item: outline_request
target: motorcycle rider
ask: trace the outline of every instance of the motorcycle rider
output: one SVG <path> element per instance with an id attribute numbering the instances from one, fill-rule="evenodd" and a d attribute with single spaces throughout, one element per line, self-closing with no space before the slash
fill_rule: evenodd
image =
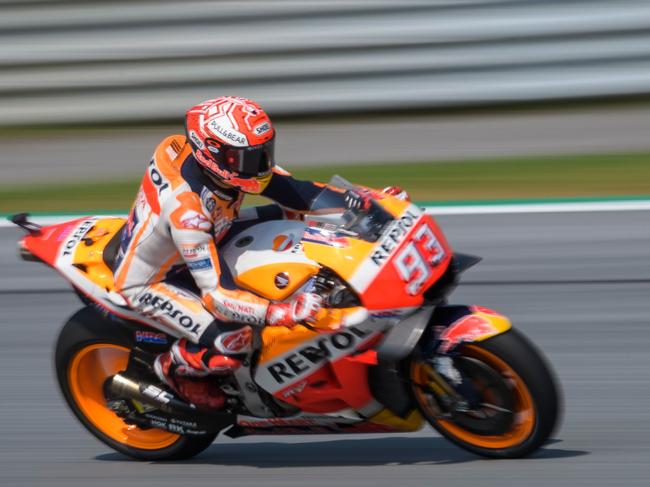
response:
<path id="1" fill-rule="evenodd" d="M 217 243 L 224 238 L 236 217 L 238 221 L 292 218 L 309 209 L 311 201 L 324 190 L 324 185 L 295 179 L 288 173 L 275 165 L 274 155 L 275 131 L 267 114 L 257 103 L 244 98 L 224 96 L 202 102 L 186 111 L 185 136 L 173 135 L 163 140 L 156 149 L 146 171 L 125 228 L 115 266 L 115 286 L 130 307 L 158 322 L 163 330 L 182 337 L 168 351 L 156 358 L 155 369 L 157 376 L 185 399 L 202 409 L 218 409 L 224 404 L 225 394 L 211 381 L 201 379 L 211 374 L 230 374 L 242 365 L 237 357 L 251 350 L 252 326 L 276 326 L 293 327 L 296 323 L 313 321 L 321 306 L 321 297 L 305 291 L 286 303 L 274 303 L 235 286 L 229 272 L 219 261 Z M 264 195 L 278 204 L 240 210 L 245 193 Z M 200 296 L 175 283 L 174 279 L 182 265 L 189 269 Z M 362 204 L 356 195 L 341 194 L 342 207 Z M 402 190 L 387 187 L 388 193 L 397 194 Z"/>

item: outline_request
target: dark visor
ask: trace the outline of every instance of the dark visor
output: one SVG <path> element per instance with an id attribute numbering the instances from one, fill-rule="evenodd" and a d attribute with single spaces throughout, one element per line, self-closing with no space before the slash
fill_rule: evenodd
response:
<path id="1" fill-rule="evenodd" d="M 219 153 L 213 155 L 214 158 L 229 170 L 245 177 L 255 177 L 266 174 L 275 166 L 274 153 L 274 138 L 262 144 L 243 148 L 239 148 L 231 146 L 221 146 Z"/>

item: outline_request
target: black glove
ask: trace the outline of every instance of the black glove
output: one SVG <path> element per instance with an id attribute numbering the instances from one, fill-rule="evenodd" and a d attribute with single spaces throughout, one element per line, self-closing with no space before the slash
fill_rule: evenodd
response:
<path id="1" fill-rule="evenodd" d="M 371 197 L 367 194 L 361 191 L 353 190 L 348 190 L 344 195 L 344 200 L 345 208 L 351 210 L 358 210 L 360 209 L 365 210 L 369 208 L 371 201 Z"/>

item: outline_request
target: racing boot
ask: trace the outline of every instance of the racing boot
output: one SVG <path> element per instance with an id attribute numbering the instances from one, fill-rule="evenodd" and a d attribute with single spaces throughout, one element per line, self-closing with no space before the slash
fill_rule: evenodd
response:
<path id="1" fill-rule="evenodd" d="M 154 369 L 158 378 L 179 394 L 181 398 L 194 404 L 198 409 L 206 411 L 214 411 L 222 408 L 226 400 L 226 396 L 222 389 L 209 378 L 213 375 L 227 375 L 232 373 L 241 366 L 241 361 L 221 354 L 216 351 L 189 342 L 185 339 L 180 339 L 166 352 L 157 357 L 154 364 Z"/>

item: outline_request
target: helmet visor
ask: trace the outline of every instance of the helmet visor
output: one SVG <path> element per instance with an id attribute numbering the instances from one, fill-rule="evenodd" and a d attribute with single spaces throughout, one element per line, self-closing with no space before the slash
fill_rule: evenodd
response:
<path id="1" fill-rule="evenodd" d="M 238 174 L 244 177 L 255 177 L 269 173 L 275 164 L 274 153 L 274 138 L 262 144 L 243 148 L 239 148 L 230 146 L 223 147 L 221 155 L 223 163 L 229 170 Z"/>

